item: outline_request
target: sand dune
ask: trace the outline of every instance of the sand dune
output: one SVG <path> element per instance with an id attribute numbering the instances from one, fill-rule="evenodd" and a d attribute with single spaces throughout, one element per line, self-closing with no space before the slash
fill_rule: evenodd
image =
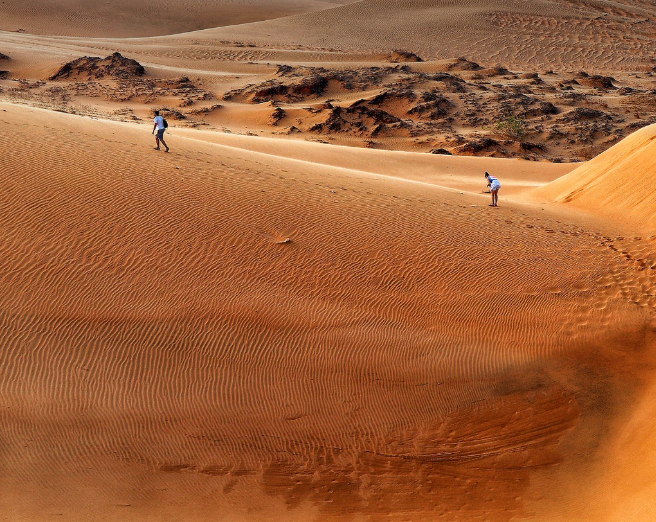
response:
<path id="1" fill-rule="evenodd" d="M 207 37 L 235 38 L 260 43 L 287 45 L 300 44 L 317 47 L 384 52 L 401 47 L 411 50 L 431 59 L 464 56 L 480 61 L 518 67 L 539 63 L 546 67 L 593 68 L 600 70 L 629 70 L 652 63 L 649 47 L 643 43 L 653 38 L 656 31 L 654 4 L 646 0 L 613 2 L 595 1 L 493 1 L 469 0 L 465 1 L 427 0 L 400 1 L 394 0 L 365 0 L 324 12 L 304 14 L 270 22 L 257 23 L 205 32 Z"/>
<path id="2" fill-rule="evenodd" d="M 0 5 L 0 29 L 11 32 L 21 29 L 34 34 L 104 37 L 126 37 L 162 35 L 161 39 L 130 42 L 131 46 L 172 46 L 178 51 L 191 44 L 217 46 L 225 42 L 245 45 L 251 59 L 309 62 L 320 60 L 345 60 L 339 53 L 387 55 L 395 49 L 408 49 L 427 59 L 449 59 L 461 56 L 492 66 L 497 65 L 525 70 L 534 68 L 602 72 L 634 71 L 653 72 L 655 66 L 648 42 L 656 35 L 655 11 L 652 3 L 645 0 L 607 2 L 603 1 L 481 1 L 451 2 L 443 0 L 359 0 L 314 0 L 303 2 L 297 0 L 212 2 L 199 4 L 191 1 L 156 3 L 144 0 L 137 4 L 124 2 L 81 7 L 74 1 L 52 0 L 48 3 L 10 0 Z M 217 57 L 228 58 L 218 49 L 206 50 L 191 48 Z M 126 43 L 112 40 L 111 51 Z"/>
<path id="3" fill-rule="evenodd" d="M 626 408 L 642 384 L 624 382 L 614 369 L 619 357 L 625 371 L 642 363 L 642 326 L 654 303 L 640 289 L 653 287 L 652 276 L 612 248 L 623 241 L 581 221 L 565 223 L 558 214 L 513 202 L 496 211 L 487 208 L 487 195 L 442 188 L 420 173 L 407 180 L 385 165 L 415 160 L 405 152 L 363 157 L 347 169 L 330 153 L 317 163 L 317 144 L 307 144 L 304 159 L 281 143 L 277 150 L 253 137 L 227 137 L 223 143 L 212 143 L 212 133 L 171 130 L 172 155 L 148 151 L 151 139 L 148 126 L 100 121 L 2 103 L 0 143 L 3 151 L 2 240 L 2 387 L 5 455 L 0 506 L 17 519 L 41 520 L 60 513 L 76 520 L 90 519 L 84 512 L 127 520 L 183 516 L 189 519 L 297 519 L 362 516 L 431 520 L 442 513 L 450 520 L 506 520 L 542 510 L 543 484 L 565 473 L 570 481 L 600 459 L 588 437 L 604 437 L 617 409 Z M 549 499 L 569 499 L 567 489 L 550 485 Z M 602 378 L 609 395 L 602 402 L 594 390 Z M 451 159 L 428 157 L 438 166 Z M 585 372 L 571 372 L 573 362 Z"/>
<path id="4" fill-rule="evenodd" d="M 614 221 L 642 231 L 653 231 L 656 226 L 656 217 L 654 213 L 654 197 L 656 190 L 656 126 L 652 125 L 636 132 L 596 158 L 586 163 L 569 174 L 536 191 L 537 196 L 579 207 L 601 215 L 610 217 Z"/>
<path id="5" fill-rule="evenodd" d="M 646 0 L 431 1 L 425 0 L 250 0 L 222 2 L 118 2 L 83 5 L 79 0 L 6 1 L 0 5 L 0 508 L 1 520 L 242 521 L 645 521 L 655 518 L 653 433 L 656 287 L 653 203 L 654 125 L 623 137 L 654 121 L 653 74 L 654 5 Z M 170 154 L 153 150 L 152 110 L 168 117 Z M 487 169 L 502 180 L 501 207 L 490 209 L 482 174 Z M 509 115 L 526 119 L 527 135 L 502 134 L 496 124 Z M 588 163 L 568 163 L 615 145 Z"/>
<path id="6" fill-rule="evenodd" d="M 213 27 L 238 24 L 287 16 L 310 11 L 330 8 L 356 0 L 213 0 L 209 1 L 187 0 L 142 0 L 138 2 L 123 0 L 113 0 L 109 2 L 86 2 L 78 0 L 6 0 L 0 4 L 0 30 L 25 32 L 35 34 L 100 37 L 128 37 L 161 35 L 178 33 Z"/>

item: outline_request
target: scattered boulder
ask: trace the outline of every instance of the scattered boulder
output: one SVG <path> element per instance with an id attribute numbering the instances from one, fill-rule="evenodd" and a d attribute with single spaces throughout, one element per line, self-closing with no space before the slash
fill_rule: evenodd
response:
<path id="1" fill-rule="evenodd" d="M 274 81 L 269 81 L 262 84 L 254 90 L 251 99 L 253 103 L 262 103 L 267 101 L 271 101 L 276 97 L 286 95 L 289 89 L 287 85 Z M 232 91 L 224 95 L 224 100 L 229 100 L 232 96 Z"/>
<path id="2" fill-rule="evenodd" d="M 613 77 L 607 76 L 595 75 L 591 76 L 587 76 L 578 78 L 578 83 L 583 86 L 605 90 L 613 90 L 618 88 L 612 82 L 616 81 Z"/>
<path id="3" fill-rule="evenodd" d="M 464 57 L 460 57 L 453 60 L 448 61 L 444 66 L 445 69 L 449 71 L 477 71 L 483 69 L 479 64 L 469 60 Z"/>
<path id="4" fill-rule="evenodd" d="M 389 57 L 389 61 L 393 63 L 410 62 L 423 62 L 423 59 L 416 54 L 408 51 L 402 50 L 394 50 Z"/>
<path id="5" fill-rule="evenodd" d="M 482 153 L 499 152 L 504 152 L 498 141 L 488 137 L 482 137 L 467 141 L 456 149 L 459 154 L 469 154 L 474 155 Z"/>
<path id="6" fill-rule="evenodd" d="M 167 119 L 176 120 L 182 120 L 186 119 L 186 116 L 180 112 L 174 109 L 164 107 L 159 109 L 160 115 Z"/>
<path id="7" fill-rule="evenodd" d="M 285 118 L 286 114 L 286 113 L 282 108 L 278 107 L 272 112 L 272 113 L 269 119 L 269 124 L 273 126 L 277 126 L 281 120 Z"/>
<path id="8" fill-rule="evenodd" d="M 0 53 L 0 60 L 8 60 L 10 59 L 9 56 L 6 55 L 2 53 Z"/>
<path id="9" fill-rule="evenodd" d="M 575 123 L 582 120 L 611 120 L 612 116 L 602 111 L 595 109 L 584 107 L 578 107 L 562 115 L 560 119 L 565 122 Z"/>
<path id="10" fill-rule="evenodd" d="M 535 117 L 547 115 L 553 115 L 558 114 L 559 110 L 553 103 L 549 102 L 542 101 L 531 107 L 526 111 L 526 117 Z"/>
<path id="11" fill-rule="evenodd" d="M 546 146 L 542 144 L 525 141 L 521 143 L 520 144 L 520 149 L 524 151 L 538 151 L 542 152 L 546 150 Z"/>
<path id="12" fill-rule="evenodd" d="M 622 96 L 625 96 L 639 92 L 638 90 L 630 87 L 623 87 L 618 90 L 618 94 Z"/>
<path id="13" fill-rule="evenodd" d="M 486 68 L 472 69 L 476 71 L 479 78 L 486 77 L 491 77 L 502 76 L 506 75 L 511 74 L 509 70 L 501 65 L 490 68 Z"/>
<path id="14" fill-rule="evenodd" d="M 328 84 L 328 78 L 321 75 L 313 75 L 295 84 L 290 85 L 290 93 L 294 96 L 302 98 L 323 93 Z"/>
<path id="15" fill-rule="evenodd" d="M 401 122 L 400 118 L 399 118 L 383 110 L 379 109 L 375 109 L 364 107 L 357 107 L 353 108 L 347 108 L 347 114 L 355 114 L 370 118 L 373 120 L 374 124 L 389 124 Z"/>
<path id="16" fill-rule="evenodd" d="M 434 148 L 436 149 L 431 149 L 430 152 L 431 154 L 446 155 L 452 155 L 452 153 L 446 149 L 444 148 Z"/>
<path id="17" fill-rule="evenodd" d="M 462 93 L 467 92 L 467 82 L 461 78 L 447 73 L 435 73 L 437 74 L 427 75 L 426 79 L 432 81 L 442 83 L 446 92 L 455 93 Z"/>
<path id="18" fill-rule="evenodd" d="M 142 76 L 145 74 L 145 70 L 141 64 L 135 60 L 124 57 L 120 53 L 116 52 L 105 58 L 85 56 L 64 64 L 56 73 L 49 78 L 51 80 L 76 79 L 100 79 L 108 77 L 113 78 L 128 79 Z"/>
<path id="19" fill-rule="evenodd" d="M 284 76 L 292 74 L 295 70 L 292 66 L 287 65 L 283 64 L 284 65 L 278 65 L 277 68 L 276 74 L 280 76 Z"/>

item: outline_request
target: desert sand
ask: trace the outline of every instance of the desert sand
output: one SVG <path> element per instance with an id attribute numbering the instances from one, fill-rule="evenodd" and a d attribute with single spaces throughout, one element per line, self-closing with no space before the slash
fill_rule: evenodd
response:
<path id="1" fill-rule="evenodd" d="M 656 271 L 654 66 L 648 45 L 656 14 L 649 2 L 479 2 L 311 1 L 99 4 L 11 2 L 0 6 L 0 325 L 0 466 L 0 511 L 2 520 L 213 521 L 644 521 L 656 518 L 653 420 L 656 407 Z M 152 115 L 156 108 L 166 116 L 171 153 L 153 150 Z M 497 174 L 502 184 L 499 209 L 490 208 L 482 172 Z M 151 15 L 161 7 L 171 7 L 167 17 Z"/>

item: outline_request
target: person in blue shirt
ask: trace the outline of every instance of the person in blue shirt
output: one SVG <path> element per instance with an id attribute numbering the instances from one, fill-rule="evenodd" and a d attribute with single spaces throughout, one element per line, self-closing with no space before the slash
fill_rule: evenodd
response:
<path id="1" fill-rule="evenodd" d="M 164 118 L 160 115 L 159 111 L 155 111 L 154 125 L 152 133 L 153 135 L 157 129 L 156 141 L 156 145 L 155 149 L 160 151 L 160 142 L 165 146 L 167 154 L 169 152 L 169 148 L 164 140 L 164 133 L 166 129 L 164 122 Z"/>

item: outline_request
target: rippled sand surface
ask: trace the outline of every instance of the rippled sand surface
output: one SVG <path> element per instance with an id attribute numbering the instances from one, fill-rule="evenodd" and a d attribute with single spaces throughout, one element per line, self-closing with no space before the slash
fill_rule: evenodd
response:
<path id="1" fill-rule="evenodd" d="M 224 3 L 250 19 L 231 18 L 233 26 L 158 38 L 121 39 L 108 25 L 100 40 L 62 24 L 48 36 L 0 32 L 0 112 L 0 520 L 211 521 L 645 521 L 654 518 L 654 398 L 656 263 L 653 209 L 656 125 L 646 126 L 587 163 L 556 163 L 341 146 L 326 132 L 318 139 L 260 133 L 258 109 L 210 97 L 274 73 L 279 62 L 318 67 L 342 60 L 352 68 L 380 67 L 382 49 L 402 44 L 414 51 L 439 52 L 426 24 L 462 30 L 444 49 L 448 55 L 508 59 L 514 47 L 516 62 L 577 67 L 585 61 L 600 71 L 617 68 L 651 82 L 641 39 L 651 34 L 651 11 L 646 2 L 466 3 L 367 0 L 360 2 L 275 2 L 267 14 L 238 2 Z M 104 56 L 116 50 L 141 61 L 147 72 L 127 87 L 126 78 L 47 80 L 63 63 L 83 55 Z M 249 126 L 234 132 L 169 117 L 169 153 L 153 150 L 151 108 L 185 109 L 204 103 Z M 487 169 L 501 179 L 500 208 L 489 208 L 483 174 Z M 51 22 L 10 2 L 1 8 L 26 21 Z M 119 97 L 145 85 L 154 90 L 153 99 Z M 427 62 L 415 70 L 437 75 L 444 62 Z M 564 41 L 578 46 L 571 56 L 558 52 Z M 97 23 L 100 15 L 91 8 L 83 15 Z M 608 39 L 630 26 L 623 39 Z"/>

